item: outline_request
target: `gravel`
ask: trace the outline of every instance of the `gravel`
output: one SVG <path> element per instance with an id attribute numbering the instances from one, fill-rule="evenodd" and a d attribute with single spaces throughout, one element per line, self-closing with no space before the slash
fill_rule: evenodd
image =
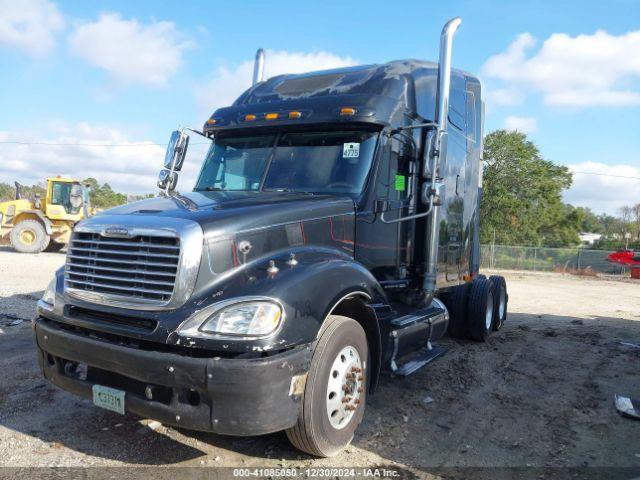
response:
<path id="1" fill-rule="evenodd" d="M 63 265 L 64 253 L 23 255 L 0 249 L 0 452 L 0 467 L 58 466 L 305 467 L 335 466 L 344 467 L 386 466 L 421 478 L 442 468 L 485 467 L 640 467 L 638 424 L 615 414 L 613 394 L 640 397 L 637 369 L 640 350 L 622 345 L 620 341 L 640 343 L 640 282 L 546 274 L 506 273 L 510 297 L 508 322 L 486 344 L 447 339 L 441 343 L 450 349 L 445 356 L 405 380 L 384 376 L 377 393 L 370 398 L 364 420 L 350 448 L 332 459 L 314 459 L 291 448 L 283 433 L 251 438 L 236 438 L 169 428 L 155 421 L 108 412 L 46 383 L 38 370 L 30 323 L 36 304 L 56 269 Z M 484 478 L 481 470 L 465 470 L 465 478 Z"/>

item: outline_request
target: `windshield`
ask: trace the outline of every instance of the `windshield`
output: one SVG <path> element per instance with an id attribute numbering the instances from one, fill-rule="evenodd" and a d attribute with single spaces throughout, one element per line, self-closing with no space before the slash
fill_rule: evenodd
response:
<path id="1" fill-rule="evenodd" d="M 288 132 L 238 137 L 217 138 L 209 150 L 195 188 L 196 191 L 210 190 L 235 191 L 289 191 L 319 193 L 338 193 L 356 195 L 361 193 L 370 168 L 378 136 L 378 132 L 347 130 L 341 131 Z"/>

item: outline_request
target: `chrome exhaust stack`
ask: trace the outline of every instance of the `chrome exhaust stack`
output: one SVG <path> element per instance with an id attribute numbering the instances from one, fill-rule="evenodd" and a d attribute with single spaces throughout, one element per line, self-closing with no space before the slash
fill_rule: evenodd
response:
<path id="1" fill-rule="evenodd" d="M 264 73 L 265 51 L 261 48 L 259 48 L 256 53 L 254 65 L 252 85 L 256 85 L 258 83 L 263 81 Z"/>
<path id="2" fill-rule="evenodd" d="M 447 22 L 441 31 L 438 73 L 436 110 L 437 130 L 429 143 L 429 157 L 431 182 L 428 191 L 431 213 L 428 223 L 427 253 L 426 257 L 425 274 L 423 282 L 423 290 L 427 296 L 433 298 L 436 288 L 439 231 L 439 218 L 440 192 L 442 185 L 439 181 L 439 169 L 441 161 L 446 161 L 448 116 L 451 78 L 451 66 L 453 38 L 461 23 L 460 17 L 455 17 Z"/>
<path id="3" fill-rule="evenodd" d="M 447 131 L 447 116 L 449 103 L 450 89 L 451 67 L 453 40 L 454 35 L 461 24 L 461 17 L 455 17 L 447 22 L 443 28 L 440 39 L 439 63 L 438 68 L 437 107 L 437 121 L 440 131 Z"/>

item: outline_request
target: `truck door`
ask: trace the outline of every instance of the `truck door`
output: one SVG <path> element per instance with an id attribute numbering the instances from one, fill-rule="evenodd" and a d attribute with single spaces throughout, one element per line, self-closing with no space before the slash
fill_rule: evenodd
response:
<path id="1" fill-rule="evenodd" d="M 464 210 L 467 142 L 466 137 L 466 106 L 465 83 L 464 76 L 452 74 L 449 115 L 449 136 L 447 157 L 442 174 L 445 185 L 445 196 L 441 213 L 442 217 L 440 237 L 441 241 L 440 248 L 444 249 L 445 267 L 446 274 L 444 280 L 446 284 L 458 284 L 462 276 L 461 269 L 462 258 L 464 254 L 463 222 Z"/>
<path id="2" fill-rule="evenodd" d="M 481 131 L 482 119 L 482 111 L 480 85 L 477 81 L 467 82 L 466 91 L 466 150 L 465 173 L 465 189 L 463 219 L 463 250 L 461 260 L 461 270 L 463 274 L 468 274 L 472 271 L 477 271 L 479 264 L 479 213 L 479 180 L 481 164 L 482 135 Z M 475 265 L 470 264 L 472 257 Z"/>
<path id="3" fill-rule="evenodd" d="M 385 224 L 380 219 L 380 213 L 375 217 L 369 213 L 358 218 L 356 229 L 355 258 L 369 269 L 385 288 L 392 290 L 401 290 L 406 286 L 407 272 L 410 266 L 414 246 L 412 240 L 414 221 Z M 376 201 L 386 202 L 385 219 L 390 220 L 408 215 L 409 205 L 413 187 L 411 183 L 410 170 L 413 157 L 412 143 L 401 137 L 389 138 L 383 135 L 380 141 L 379 158 L 373 179 L 371 209 Z"/>

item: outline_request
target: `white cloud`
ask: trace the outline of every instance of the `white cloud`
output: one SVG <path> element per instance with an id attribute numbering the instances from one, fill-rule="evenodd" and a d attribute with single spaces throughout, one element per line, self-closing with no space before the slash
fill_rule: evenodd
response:
<path id="1" fill-rule="evenodd" d="M 640 202 L 640 160 L 635 165 L 629 164 L 620 164 L 612 165 L 596 162 L 585 162 L 568 165 L 569 169 L 573 172 L 573 186 L 564 193 L 564 201 L 575 206 L 589 207 L 598 213 L 617 214 L 620 207 L 626 205 L 634 205 Z M 592 174 L 606 174 L 606 176 Z"/>
<path id="2" fill-rule="evenodd" d="M 487 105 L 492 106 L 494 105 L 499 106 L 515 106 L 521 104 L 525 96 L 519 90 L 512 88 L 501 88 L 493 90 L 485 88 L 484 97 Z"/>
<path id="3" fill-rule="evenodd" d="M 115 190 L 127 193 L 136 194 L 157 192 L 156 179 L 164 158 L 165 146 L 155 144 L 151 141 L 133 141 L 122 130 L 110 127 L 80 123 L 75 125 L 60 124 L 47 126 L 43 130 L 21 131 L 0 131 L 0 142 L 44 143 L 42 144 L 0 144 L 0 179 L 8 183 L 16 180 L 26 184 L 32 184 L 43 181 L 46 177 L 60 175 L 82 179 L 93 176 L 101 183 L 109 183 Z M 190 145 L 190 153 L 187 157 L 179 185 L 179 190 L 191 190 L 203 157 L 196 158 L 198 149 L 203 150 L 197 145 Z M 56 145 L 57 144 L 80 144 L 91 144 L 90 146 Z M 197 144 L 196 138 L 191 143 Z M 107 146 L 115 144 L 120 146 Z"/>
<path id="4" fill-rule="evenodd" d="M 198 103 L 208 114 L 213 112 L 217 108 L 230 105 L 240 94 L 250 87 L 251 83 L 254 64 L 253 60 L 247 60 L 234 67 L 223 66 L 218 68 L 213 78 L 204 89 L 197 94 Z M 265 79 L 281 74 L 290 73 L 303 73 L 316 70 L 322 70 L 350 66 L 358 63 L 350 57 L 342 57 L 324 51 L 307 53 L 280 51 L 267 51 L 265 65 Z"/>
<path id="5" fill-rule="evenodd" d="M 165 86 L 169 77 L 181 67 L 183 52 L 192 45 L 175 27 L 173 22 L 161 21 L 142 24 L 135 19 L 129 20 L 122 19 L 119 14 L 106 13 L 101 15 L 97 21 L 77 24 L 69 39 L 69 45 L 72 52 L 92 65 L 103 69 L 110 73 L 115 79 L 124 84 L 139 84 L 157 86 Z"/>
<path id="6" fill-rule="evenodd" d="M 536 132 L 538 127 L 537 120 L 532 117 L 509 116 L 505 118 L 504 125 L 507 130 L 516 130 L 526 134 L 528 134 Z"/>
<path id="7" fill-rule="evenodd" d="M 505 91 L 534 91 L 542 94 L 545 102 L 550 105 L 579 107 L 592 106 L 617 106 L 640 105 L 640 30 L 618 35 L 612 35 L 600 29 L 591 35 L 583 34 L 573 37 L 563 33 L 554 33 L 544 41 L 539 49 L 530 53 L 538 42 L 528 33 L 520 34 L 505 52 L 490 57 L 481 68 L 485 77 L 497 79 L 503 82 Z"/>
<path id="8" fill-rule="evenodd" d="M 23 50 L 32 55 L 41 55 L 50 51 L 56 45 L 55 34 L 64 27 L 64 18 L 55 4 L 46 0 L 23 0 L 18 2 L 14 0 L 0 0 L 0 46 L 12 47 Z"/>

